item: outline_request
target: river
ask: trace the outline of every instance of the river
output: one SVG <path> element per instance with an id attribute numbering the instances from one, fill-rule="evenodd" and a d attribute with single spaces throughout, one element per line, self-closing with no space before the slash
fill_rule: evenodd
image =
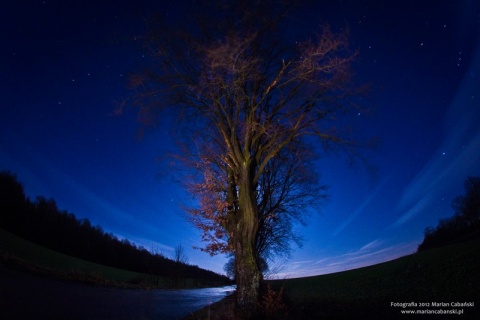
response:
<path id="1" fill-rule="evenodd" d="M 181 319 L 189 314 L 224 298 L 235 290 L 234 286 L 215 288 L 180 290 L 137 290 L 97 287 L 48 279 L 16 271 L 0 266 L 0 319 L 7 319 L 145 319 Z"/>

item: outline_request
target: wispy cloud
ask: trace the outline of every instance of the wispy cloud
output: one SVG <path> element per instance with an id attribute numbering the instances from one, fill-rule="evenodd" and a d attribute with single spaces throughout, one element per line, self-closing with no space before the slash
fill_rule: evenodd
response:
<path id="1" fill-rule="evenodd" d="M 341 255 L 326 257 L 313 263 L 309 261 L 300 261 L 294 262 L 284 265 L 283 272 L 276 275 L 277 278 L 283 278 L 287 277 L 291 278 L 318 275 L 344 271 L 363 267 L 395 259 L 414 252 L 418 244 L 418 240 L 382 247 L 387 242 L 382 239 L 376 239 L 366 244 L 354 251 L 345 253 Z"/>
<path id="2" fill-rule="evenodd" d="M 107 225 L 111 227 L 105 231 L 112 233 L 120 239 L 127 239 L 139 245 L 143 246 L 147 249 L 151 249 L 153 245 L 161 251 L 174 251 L 170 246 L 152 240 L 159 230 L 154 226 L 145 222 L 140 221 L 136 216 L 120 208 L 96 193 L 62 170 L 51 160 L 35 152 L 33 148 L 29 152 L 30 156 L 35 158 L 44 175 L 48 176 L 49 180 L 56 180 L 57 184 L 61 185 L 68 194 L 73 195 L 82 206 L 84 210 L 88 210 L 88 212 L 74 212 L 77 217 L 85 216 L 86 214 L 95 215 L 97 218 L 104 219 L 109 222 L 104 224 L 102 220 L 102 229 Z M 132 227 L 126 228 L 123 226 L 135 226 L 135 230 L 142 230 L 142 234 L 152 235 L 151 239 L 141 238 L 138 237 L 138 232 L 136 233 Z M 58 204 L 61 204 L 59 200 L 56 200 Z M 98 221 L 93 224 L 100 223 Z"/>
<path id="3" fill-rule="evenodd" d="M 319 260 L 318 260 L 313 263 L 315 264 L 319 264 L 329 260 L 331 258 L 324 258 Z"/>
<path id="4" fill-rule="evenodd" d="M 361 248 L 358 250 L 361 251 L 372 249 L 377 247 L 383 244 L 385 242 L 380 239 L 376 239 L 376 240 L 370 242 L 365 245 Z"/>
<path id="5" fill-rule="evenodd" d="M 338 228 L 334 230 L 333 235 L 336 236 L 346 228 L 359 214 L 363 212 L 366 207 L 371 203 L 373 199 L 375 199 L 378 194 L 383 188 L 386 183 L 389 179 L 389 177 L 385 178 L 365 200 L 357 209 L 354 213 L 349 216 Z"/>
<path id="6" fill-rule="evenodd" d="M 173 247 L 172 247 L 150 239 L 139 237 L 128 238 L 136 244 L 142 246 L 147 250 L 153 253 L 158 253 L 167 256 L 175 250 Z"/>
<path id="7" fill-rule="evenodd" d="M 480 158 L 480 129 L 478 125 L 480 121 L 480 81 L 474 76 L 480 72 L 480 47 L 461 86 L 447 113 L 445 121 L 446 137 L 442 144 L 431 159 L 405 189 L 395 211 L 403 214 L 390 226 L 395 227 L 402 225 L 420 213 L 425 211 L 442 192 L 453 184 L 460 184 L 469 175 L 478 173 L 478 165 Z"/>
<path id="8" fill-rule="evenodd" d="M 315 263 L 315 261 L 313 260 L 306 260 L 302 261 L 295 261 L 291 263 L 293 264 L 306 264 Z"/>

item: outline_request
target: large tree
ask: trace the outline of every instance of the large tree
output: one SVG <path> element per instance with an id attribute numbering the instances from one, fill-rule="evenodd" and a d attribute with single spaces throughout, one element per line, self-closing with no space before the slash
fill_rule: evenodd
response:
<path id="1" fill-rule="evenodd" d="M 350 85 L 350 65 L 356 55 L 347 49 L 347 32 L 334 33 L 325 25 L 310 38 L 300 41 L 288 37 L 285 21 L 288 21 L 285 7 L 265 1 L 246 1 L 204 10 L 211 15 L 197 20 L 191 19 L 189 25 L 181 26 L 158 22 L 151 24 L 148 45 L 156 63 L 131 77 L 131 85 L 136 91 L 134 102 L 140 106 L 140 119 L 149 122 L 160 113 L 168 109 L 182 115 L 182 124 L 188 123 L 193 142 L 182 157 L 190 170 L 196 173 L 188 182 L 188 189 L 198 199 L 198 207 L 188 209 L 195 224 L 203 230 L 203 239 L 209 243 L 204 249 L 210 253 L 231 252 L 235 258 L 235 276 L 237 283 L 237 312 L 246 319 L 256 314 L 261 274 L 258 263 L 278 250 L 286 252 L 289 242 L 296 239 L 292 230 L 293 220 L 300 219 L 308 204 L 324 195 L 310 164 L 316 151 L 333 146 L 346 147 L 352 142 L 338 130 L 338 116 L 355 108 L 347 99 L 353 91 Z M 305 138 L 309 136 L 317 137 L 309 143 Z"/>

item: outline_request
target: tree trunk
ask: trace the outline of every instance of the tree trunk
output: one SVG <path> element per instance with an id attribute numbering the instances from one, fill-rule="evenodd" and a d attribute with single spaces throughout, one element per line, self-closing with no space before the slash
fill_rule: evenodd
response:
<path id="1" fill-rule="evenodd" d="M 237 232 L 235 242 L 236 275 L 237 285 L 237 309 L 236 311 L 238 319 L 252 319 L 257 317 L 258 313 L 258 297 L 261 278 L 261 274 L 258 267 L 258 261 L 255 246 L 255 241 L 258 230 L 258 214 L 255 193 L 255 187 L 252 182 L 253 178 L 252 173 L 252 164 L 248 163 L 243 166 L 239 182 L 239 216 L 237 222 Z"/>

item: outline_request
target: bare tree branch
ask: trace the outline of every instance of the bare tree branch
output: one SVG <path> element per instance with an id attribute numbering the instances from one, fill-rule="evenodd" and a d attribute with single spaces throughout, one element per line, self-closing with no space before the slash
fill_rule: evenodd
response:
<path id="1" fill-rule="evenodd" d="M 191 171 L 183 177 L 187 190 L 196 197 L 198 205 L 187 209 L 193 223 L 203 232 L 202 238 L 207 244 L 203 249 L 211 254 L 234 253 L 239 307 L 253 308 L 261 278 L 260 263 L 277 255 L 288 255 L 291 242 L 301 243 L 300 237 L 293 232 L 294 222 L 304 222 L 310 205 L 323 199 L 325 188 L 320 186 L 312 164 L 314 154 L 305 141 L 306 136 L 315 136 L 324 148 L 336 146 L 349 152 L 354 144 L 335 128 L 338 115 L 356 109 L 346 98 L 355 93 L 350 81 L 350 66 L 357 54 L 348 49 L 348 30 L 336 34 L 327 26 L 322 27 L 321 32 L 293 47 L 286 45 L 280 27 L 285 14 L 282 6 L 273 14 L 265 3 L 255 1 L 254 5 L 247 7 L 238 3 L 224 7 L 226 20 L 217 19 L 214 23 L 201 19 L 197 29 L 179 28 L 173 30 L 162 24 L 160 30 L 152 27 L 149 46 L 158 66 L 131 78 L 131 84 L 136 94 L 133 102 L 140 107 L 139 120 L 148 124 L 166 109 L 172 109 L 197 119 L 190 136 L 194 142 L 179 159 Z"/>

